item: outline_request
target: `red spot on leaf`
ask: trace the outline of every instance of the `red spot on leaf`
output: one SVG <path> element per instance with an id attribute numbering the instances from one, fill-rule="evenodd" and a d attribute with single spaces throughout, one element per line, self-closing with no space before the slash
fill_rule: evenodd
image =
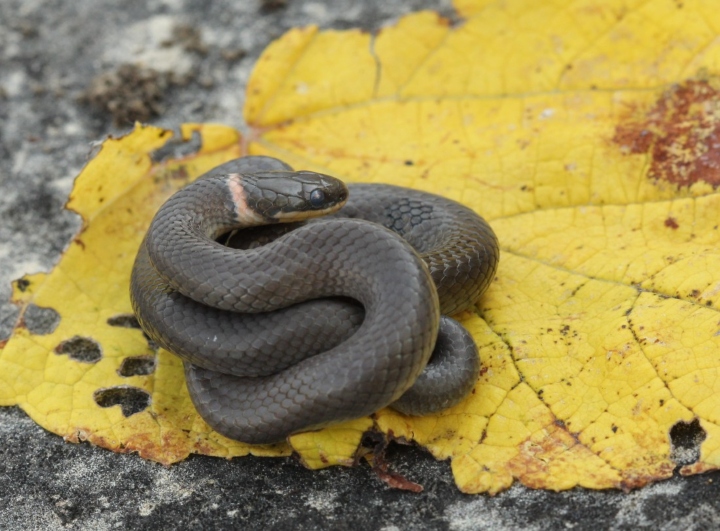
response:
<path id="1" fill-rule="evenodd" d="M 665 226 L 674 230 L 678 229 L 679 228 L 679 224 L 678 224 L 676 219 L 672 217 L 667 217 L 669 218 L 665 219 L 664 224 Z"/>
<path id="2" fill-rule="evenodd" d="M 637 110 L 633 109 L 630 116 L 617 126 L 613 140 L 627 154 L 647 154 L 651 157 L 648 177 L 656 181 L 666 181 L 681 187 L 688 187 L 702 180 L 716 189 L 720 184 L 720 114 L 717 110 L 720 106 L 720 82 L 705 80 L 691 80 L 675 86 L 663 93 L 652 108 L 642 116 L 636 116 Z"/>

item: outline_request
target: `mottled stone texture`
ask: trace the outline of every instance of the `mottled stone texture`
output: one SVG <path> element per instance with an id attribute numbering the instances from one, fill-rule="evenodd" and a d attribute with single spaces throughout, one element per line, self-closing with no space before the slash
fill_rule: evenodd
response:
<path id="1" fill-rule="evenodd" d="M 26 273 L 50 269 L 79 226 L 76 215 L 62 210 L 73 181 L 93 150 L 93 142 L 128 131 L 137 115 L 160 126 L 174 127 L 183 122 L 221 122 L 240 127 L 245 82 L 258 55 L 270 41 L 289 27 L 316 22 L 322 27 L 378 29 L 404 13 L 424 8 L 437 8 L 452 17 L 448 3 L 425 0 L 327 0 L 282 2 L 159 0 L 78 0 L 73 2 L 2 0 L 0 4 L 0 265 L 0 300 L 7 301 L 10 280 Z M 4 529 L 157 528 L 210 529 L 236 527 L 246 529 L 602 529 L 711 529 L 720 527 L 720 473 L 673 479 L 629 494 L 576 490 L 560 493 L 532 491 L 518 485 L 495 498 L 461 495 L 454 485 L 448 463 L 437 462 L 420 450 L 392 446 L 388 454 L 391 469 L 424 486 L 421 495 L 388 489 L 366 465 L 309 472 L 293 459 L 219 459 L 195 457 L 168 469 L 133 455 L 121 455 L 84 445 L 73 445 L 43 431 L 16 408 L 0 408 L 0 527 Z M 14 307 L 3 301 L 0 305 L 0 340 L 7 337 L 17 314 Z M 128 105 L 129 96 L 141 95 L 139 104 Z M 122 67 L 140 62 L 144 68 Z"/>

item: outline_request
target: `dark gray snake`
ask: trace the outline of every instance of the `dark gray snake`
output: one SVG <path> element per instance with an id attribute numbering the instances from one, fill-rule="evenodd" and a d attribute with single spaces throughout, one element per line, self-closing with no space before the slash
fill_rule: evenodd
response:
<path id="1" fill-rule="evenodd" d="M 496 237 L 485 221 L 463 205 L 434 195 L 387 185 L 355 184 L 346 187 L 340 180 L 312 172 L 295 172 L 283 162 L 267 157 L 246 157 L 221 165 L 173 195 L 158 211 L 139 250 L 132 273 L 130 297 L 141 326 L 152 339 L 184 360 L 187 384 L 196 409 L 212 428 L 231 438 L 250 443 L 270 443 L 284 440 L 288 435 L 367 415 L 387 405 L 407 414 L 426 414 L 451 406 L 468 394 L 476 382 L 480 364 L 473 339 L 456 320 L 440 316 L 472 308 L 493 278 L 499 255 Z M 228 241 L 235 249 L 217 241 L 233 229 L 242 229 Z"/>

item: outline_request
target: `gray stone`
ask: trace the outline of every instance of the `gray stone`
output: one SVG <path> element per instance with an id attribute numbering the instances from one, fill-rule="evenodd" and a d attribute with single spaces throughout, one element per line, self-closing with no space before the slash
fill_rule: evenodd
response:
<path id="1" fill-rule="evenodd" d="M 78 216 L 62 209 L 77 174 L 87 161 L 97 140 L 128 131 L 131 126 L 128 110 L 117 111 L 116 93 L 87 96 L 92 80 L 105 73 L 117 76 L 123 64 L 137 64 L 141 69 L 128 71 L 120 90 L 137 90 L 155 99 L 146 109 L 151 123 L 172 128 L 185 121 L 222 122 L 241 128 L 244 87 L 254 62 L 267 44 L 290 27 L 313 23 L 332 28 L 360 27 L 372 31 L 392 22 L 405 13 L 429 7 L 453 17 L 449 2 L 385 0 L 289 0 L 286 7 L 260 9 L 261 1 L 120 0 L 0 0 L 0 300 L 0 340 L 6 338 L 18 314 L 8 301 L 10 281 L 26 273 L 50 270 L 79 226 Z M 72 445 L 40 428 L 17 408 L 0 408 L 0 529 L 108 529 L 112 528 L 193 529 L 237 528 L 248 529 L 555 529 L 560 528 L 591 529 L 720 529 L 720 474 L 712 473 L 688 478 L 676 477 L 631 493 L 577 489 L 560 493 L 530 490 L 518 484 L 496 497 L 463 495 L 455 488 L 449 465 L 414 447 L 391 446 L 387 456 L 392 470 L 425 487 L 420 495 L 390 489 L 366 466 L 307 471 L 294 459 L 241 458 L 230 461 L 196 456 L 168 469 L 133 455 L 116 454 L 84 444 Z M 675 454 L 695 456 L 697 436 L 690 433 Z M 53 327 L 52 315 L 36 311 L 34 322 L 42 329 Z M 115 115 L 101 109 L 115 101 Z"/>

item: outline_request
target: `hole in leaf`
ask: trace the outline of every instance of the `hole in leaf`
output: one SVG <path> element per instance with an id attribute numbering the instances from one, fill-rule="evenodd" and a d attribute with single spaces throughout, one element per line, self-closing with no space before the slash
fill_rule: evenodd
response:
<path id="1" fill-rule="evenodd" d="M 127 386 L 118 386 L 116 387 L 106 388 L 97 390 L 93 395 L 95 402 L 101 407 L 105 408 L 120 405 L 123 416 L 129 417 L 144 410 L 149 406 L 151 398 L 147 392 L 140 388 Z"/>
<path id="2" fill-rule="evenodd" d="M 125 377 L 149 375 L 155 371 L 155 358 L 152 356 L 135 356 L 133 357 L 128 357 L 123 360 L 117 372 L 121 376 Z"/>
<path id="3" fill-rule="evenodd" d="M 120 327 L 138 329 L 142 329 L 134 314 L 118 314 L 118 315 L 111 317 L 107 320 L 108 325 L 113 326 Z"/>
<path id="4" fill-rule="evenodd" d="M 384 434 L 373 430 L 369 430 L 363 433 L 361 441 L 361 447 L 371 449 L 377 453 L 384 452 L 388 445 L 388 440 Z"/>
<path id="5" fill-rule="evenodd" d="M 171 138 L 161 147 L 151 153 L 151 158 L 155 163 L 170 159 L 177 159 L 191 156 L 199 152 L 202 147 L 202 137 L 198 131 L 193 131 L 189 139 L 184 140 L 180 131 L 176 130 Z"/>
<path id="6" fill-rule="evenodd" d="M 107 323 L 112 326 L 142 330 L 142 328 L 134 314 L 119 314 L 108 319 Z M 150 348 L 156 352 L 159 348 L 158 344 L 147 335 L 143 329 L 143 334 L 143 335 L 147 341 Z"/>
<path id="7" fill-rule="evenodd" d="M 707 436 L 705 430 L 700 426 L 699 419 L 695 419 L 689 423 L 680 421 L 673 426 L 670 431 L 671 445 L 671 458 L 676 464 L 681 466 L 696 463 L 700 456 L 700 446 Z"/>
<path id="8" fill-rule="evenodd" d="M 16 280 L 16 285 L 19 291 L 24 292 L 25 292 L 30 285 L 30 281 L 24 278 L 23 278 Z"/>
<path id="9" fill-rule="evenodd" d="M 86 363 L 97 363 L 102 357 L 102 352 L 99 344 L 94 340 L 90 338 L 77 336 L 62 342 L 54 349 L 57 354 L 66 354 L 73 360 Z"/>
<path id="10" fill-rule="evenodd" d="M 56 328 L 60 321 L 60 316 L 58 312 L 52 308 L 41 307 L 31 303 L 26 308 L 23 318 L 26 327 L 32 334 L 39 335 L 51 334 Z"/>
<path id="11" fill-rule="evenodd" d="M 156 342 L 149 336 L 143 330 L 143 335 L 146 340 L 148 345 L 150 349 L 156 352 L 158 351 L 160 347 L 158 343 Z"/>

